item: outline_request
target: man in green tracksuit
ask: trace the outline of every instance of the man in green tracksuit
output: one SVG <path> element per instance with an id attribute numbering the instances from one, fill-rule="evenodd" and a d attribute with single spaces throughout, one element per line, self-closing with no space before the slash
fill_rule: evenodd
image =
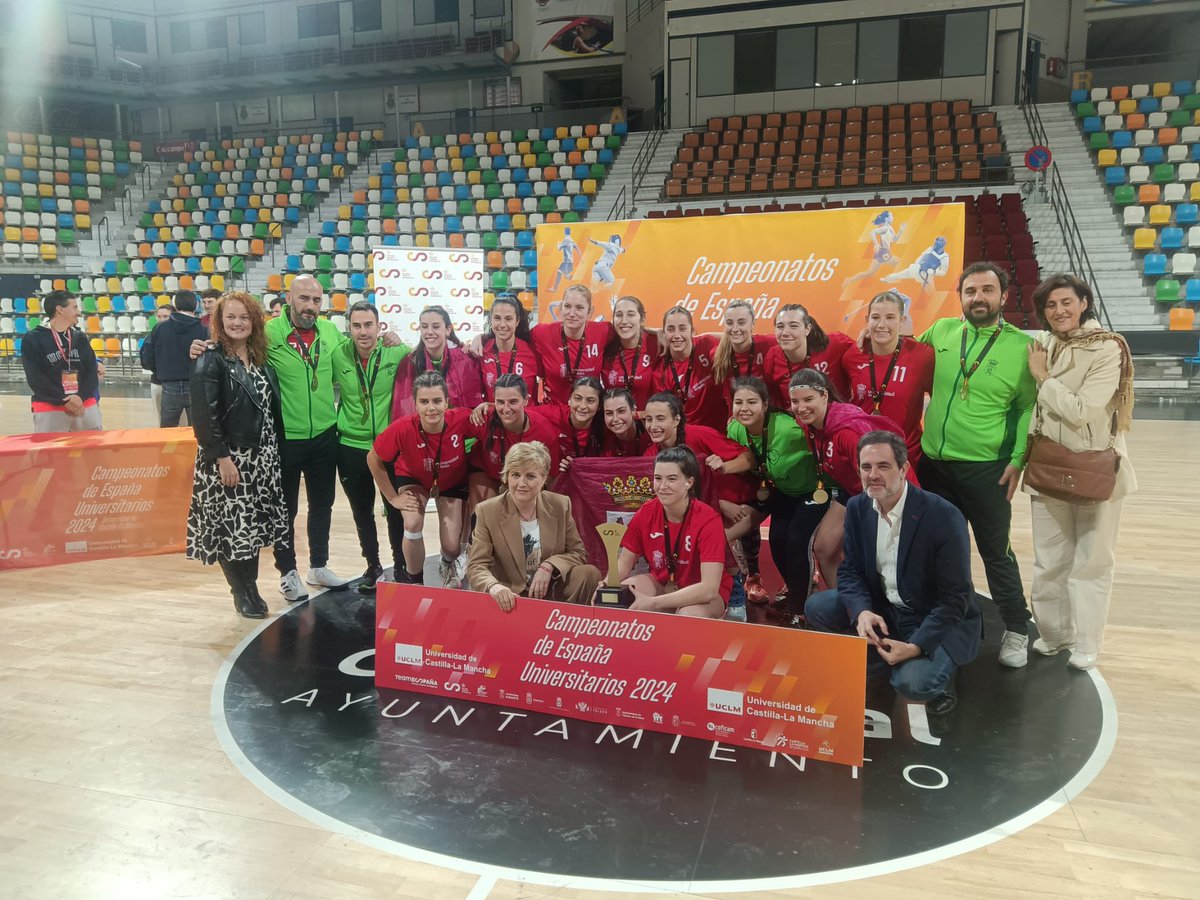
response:
<path id="1" fill-rule="evenodd" d="M 325 290 L 312 275 L 299 275 L 294 279 L 281 315 L 266 322 L 269 364 L 276 370 L 280 385 L 284 437 L 280 445 L 283 488 L 289 516 L 287 549 L 275 548 L 275 564 L 281 576 L 280 592 L 290 603 L 308 598 L 298 573 L 293 526 L 298 511 L 300 478 L 304 476 L 308 506 L 307 519 L 310 565 L 305 579 L 309 584 L 332 588 L 343 588 L 346 583 L 327 567 L 332 506 L 336 495 L 338 441 L 334 392 L 333 361 L 339 347 L 349 341 L 330 321 L 319 316 Z"/>
<path id="2" fill-rule="evenodd" d="M 374 513 L 376 486 L 366 460 L 375 438 L 390 424 L 394 385 L 398 365 L 411 350 L 407 345 L 384 346 L 380 340 L 380 324 L 377 308 L 368 302 L 357 302 L 347 313 L 351 341 L 339 346 L 333 357 L 333 372 L 340 394 L 337 422 L 339 440 L 337 470 L 339 478 L 351 507 L 360 544 L 367 568 L 359 582 L 358 590 L 363 593 L 372 592 L 383 573 Z M 389 504 L 384 503 L 393 564 L 402 565 L 403 520 L 400 512 Z"/>
<path id="3" fill-rule="evenodd" d="M 1030 617 L 1017 562 L 1010 545 L 1011 503 L 1024 462 L 1029 422 L 1036 399 L 1036 385 L 1028 369 L 1027 349 L 1032 339 L 1002 319 L 1002 309 L 1007 296 L 1008 273 L 991 262 L 977 262 L 965 268 L 958 284 L 964 319 L 938 319 L 918 340 L 935 348 L 934 382 L 925 418 L 919 479 L 922 486 L 952 502 L 970 522 L 992 596 L 1005 623 L 999 662 L 1008 667 L 1020 667 L 1027 664 L 1027 624 Z"/>

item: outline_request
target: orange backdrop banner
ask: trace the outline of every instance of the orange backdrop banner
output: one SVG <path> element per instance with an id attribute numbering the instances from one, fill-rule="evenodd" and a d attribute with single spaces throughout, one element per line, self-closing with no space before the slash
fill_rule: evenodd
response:
<path id="1" fill-rule="evenodd" d="M 0 439 L 0 569 L 30 568 L 84 560 L 161 554 L 183 551 L 197 445 L 190 428 L 176 428 L 14 436 Z"/>
<path id="2" fill-rule="evenodd" d="M 961 314 L 955 288 L 962 265 L 965 214 L 961 203 L 823 210 L 801 212 L 539 225 L 537 231 L 539 322 L 555 320 L 563 291 L 572 284 L 586 284 L 593 293 L 596 314 L 609 318 L 614 300 L 631 294 L 644 302 L 650 327 L 660 327 L 664 311 L 679 303 L 690 308 L 697 331 L 719 331 L 725 307 L 731 299 L 747 300 L 755 306 L 757 332 L 770 332 L 775 314 L 783 304 L 802 303 L 826 330 L 846 330 L 865 321 L 865 304 L 878 292 L 894 288 L 910 298 L 912 326 L 918 333 L 936 318 Z"/>

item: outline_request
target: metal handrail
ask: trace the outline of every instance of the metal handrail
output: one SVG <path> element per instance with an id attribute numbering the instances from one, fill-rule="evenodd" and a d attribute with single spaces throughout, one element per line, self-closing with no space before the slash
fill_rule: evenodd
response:
<path id="1" fill-rule="evenodd" d="M 609 221 L 625 218 L 634 207 L 638 191 L 645 179 L 651 162 L 662 140 L 665 130 L 657 128 L 647 133 L 646 138 L 634 159 L 632 166 L 632 177 L 629 185 L 622 187 L 616 198 L 608 217 Z"/>
<path id="2" fill-rule="evenodd" d="M 1055 163 L 1051 163 L 1044 175 L 1044 186 L 1048 186 L 1048 195 L 1067 252 L 1069 265 L 1073 273 L 1086 280 L 1092 291 L 1100 319 L 1106 327 L 1111 330 L 1112 325 L 1093 266 L 1071 205 L 1069 196 Z M 1030 101 L 1027 91 L 1022 91 L 1021 110 L 1034 145 L 1049 146 L 1047 135 L 1036 104 Z"/>
<path id="3" fill-rule="evenodd" d="M 106 244 L 111 243 L 111 229 L 107 215 L 104 215 L 95 226 L 96 249 L 97 255 L 103 255 L 103 248 Z"/>

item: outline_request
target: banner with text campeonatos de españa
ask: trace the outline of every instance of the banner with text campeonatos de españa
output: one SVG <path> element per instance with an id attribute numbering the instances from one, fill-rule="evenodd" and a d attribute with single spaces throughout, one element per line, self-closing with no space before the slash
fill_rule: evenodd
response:
<path id="1" fill-rule="evenodd" d="M 865 304 L 878 292 L 893 288 L 910 298 L 912 326 L 918 334 L 937 317 L 961 315 L 956 289 L 962 263 L 965 214 L 962 204 L 946 204 L 689 217 L 684 218 L 538 225 L 537 229 L 539 322 L 557 320 L 557 304 L 569 284 L 586 284 L 593 292 L 595 315 L 609 317 L 614 300 L 629 294 L 640 298 L 647 309 L 647 326 L 658 328 L 664 312 L 677 303 L 690 308 L 697 332 L 719 331 L 724 308 L 732 298 L 752 302 L 757 317 L 756 331 L 769 332 L 780 305 L 801 302 L 824 329 L 856 333 L 865 321 Z"/>
<path id="2" fill-rule="evenodd" d="M 519 598 L 512 612 L 506 613 L 486 594 L 381 582 L 376 601 L 376 687 L 412 691 L 527 710 L 563 719 L 582 719 L 632 731 L 644 729 L 857 766 L 863 763 L 865 702 L 865 641 L 859 638 L 658 613 L 635 612 Z"/>

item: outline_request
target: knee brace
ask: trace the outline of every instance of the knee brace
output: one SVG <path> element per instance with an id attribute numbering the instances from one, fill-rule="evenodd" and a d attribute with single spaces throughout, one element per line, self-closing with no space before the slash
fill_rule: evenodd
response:
<path id="1" fill-rule="evenodd" d="M 419 531 L 411 532 L 406 529 L 403 533 L 404 539 L 412 541 L 419 541 L 423 540 L 423 532 Z"/>

